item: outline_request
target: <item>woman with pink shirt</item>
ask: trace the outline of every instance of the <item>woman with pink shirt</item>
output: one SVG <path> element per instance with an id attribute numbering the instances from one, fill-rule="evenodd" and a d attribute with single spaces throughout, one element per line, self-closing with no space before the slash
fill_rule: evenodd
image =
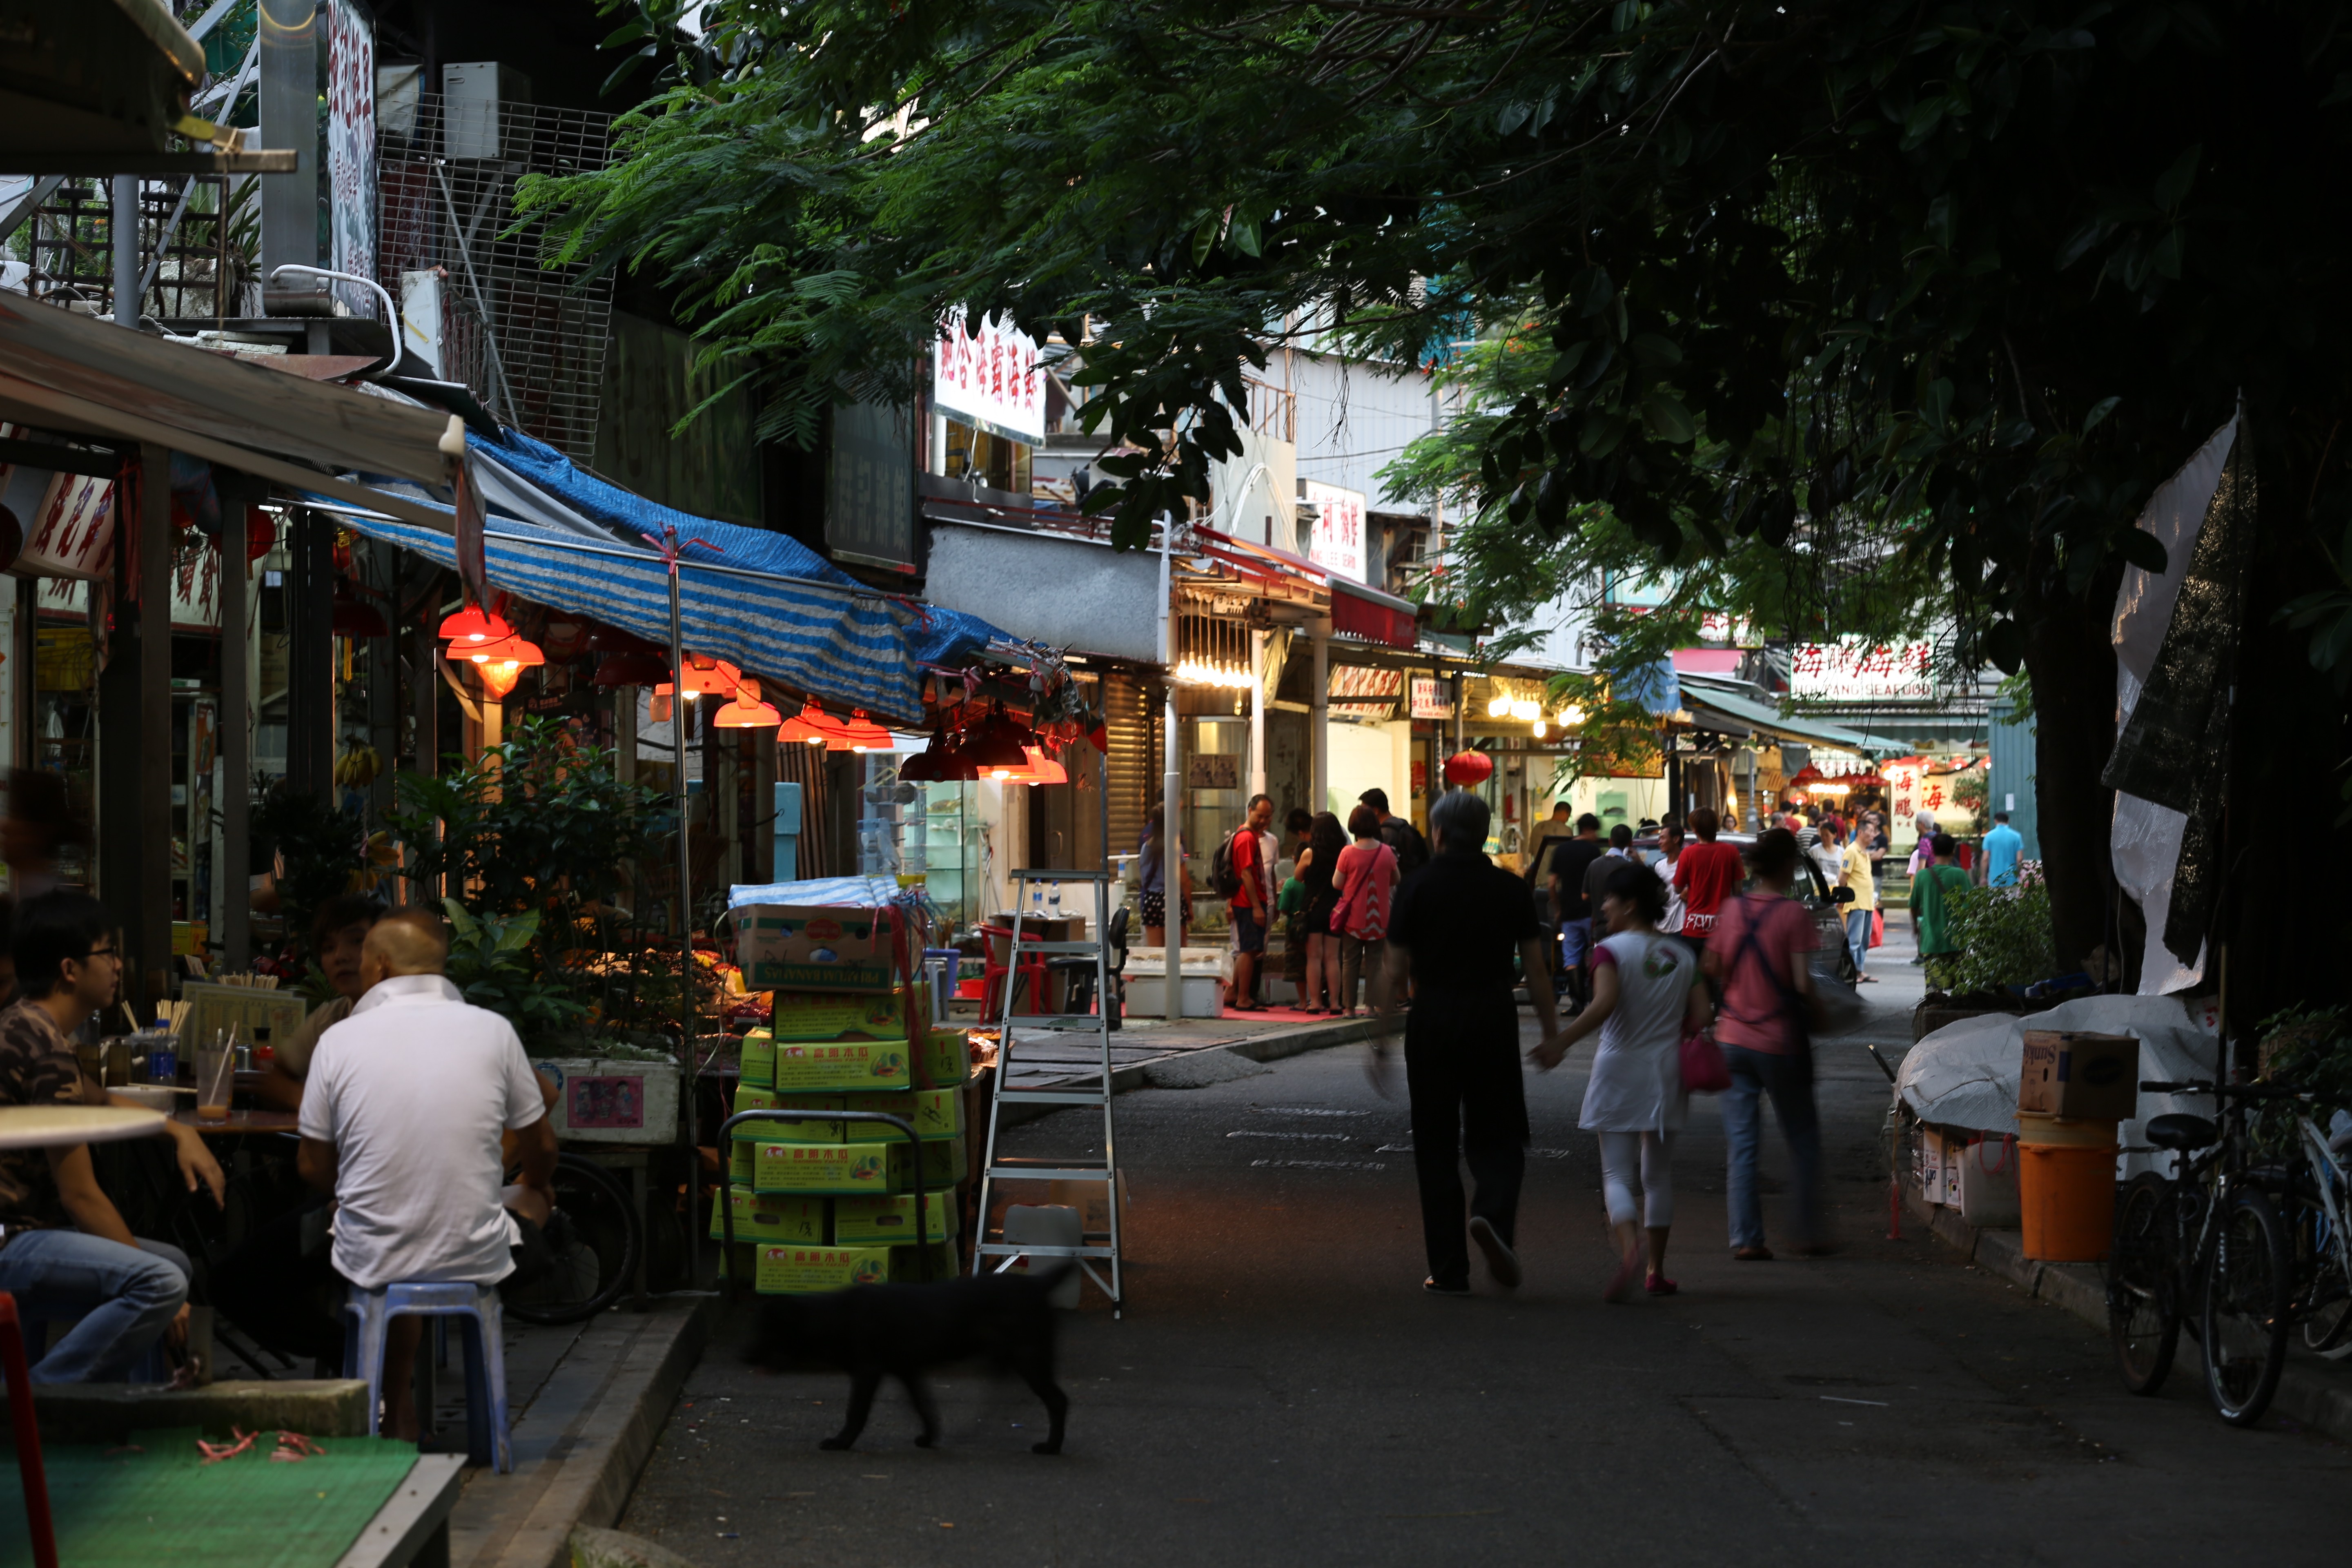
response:
<path id="1" fill-rule="evenodd" d="M 1385 1001 L 1384 943 L 1387 920 L 1399 872 L 1394 851 L 1380 837 L 1381 819 L 1370 806 L 1359 804 L 1348 821 L 1353 841 L 1338 855 L 1334 876 L 1337 902 L 1330 918 L 1330 928 L 1339 946 L 1339 979 L 1337 1009 L 1346 1016 L 1356 1016 L 1359 974 L 1369 980 L 1370 1011 L 1378 1011 Z"/>

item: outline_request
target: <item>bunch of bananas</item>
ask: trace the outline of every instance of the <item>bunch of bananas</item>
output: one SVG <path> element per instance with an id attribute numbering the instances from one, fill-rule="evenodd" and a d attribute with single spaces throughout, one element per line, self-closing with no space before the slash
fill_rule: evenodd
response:
<path id="1" fill-rule="evenodd" d="M 374 747 L 355 742 L 336 761 L 333 770 L 334 780 L 341 787 L 367 788 L 382 772 L 382 758 Z"/>

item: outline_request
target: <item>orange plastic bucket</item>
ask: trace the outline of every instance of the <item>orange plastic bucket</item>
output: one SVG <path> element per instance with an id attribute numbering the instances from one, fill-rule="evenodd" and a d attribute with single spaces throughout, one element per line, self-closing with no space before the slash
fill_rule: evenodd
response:
<path id="1" fill-rule="evenodd" d="M 2023 1255 L 2032 1259 L 2065 1262 L 2102 1261 L 2107 1257 L 2111 1240 L 2116 1187 L 2116 1148 L 2112 1142 L 2105 1147 L 2061 1146 L 2021 1142 L 2018 1148 Z"/>

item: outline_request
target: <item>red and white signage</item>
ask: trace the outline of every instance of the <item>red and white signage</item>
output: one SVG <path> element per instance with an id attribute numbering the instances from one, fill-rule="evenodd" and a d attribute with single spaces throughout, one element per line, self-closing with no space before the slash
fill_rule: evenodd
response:
<path id="1" fill-rule="evenodd" d="M 58 472 L 50 481 L 37 513 L 28 528 L 26 544 L 13 570 L 16 575 L 94 580 L 105 576 L 110 569 L 114 530 L 113 483 L 110 480 Z"/>
<path id="2" fill-rule="evenodd" d="M 1013 326 L 992 318 L 969 330 L 964 310 L 957 309 L 934 347 L 933 399 L 935 410 L 1002 437 L 1032 446 L 1043 446 L 1045 434 L 1045 389 L 1037 342 Z"/>
<path id="3" fill-rule="evenodd" d="M 1361 492 L 1312 479 L 1302 482 L 1302 498 L 1316 510 L 1308 554 L 1312 562 L 1354 582 L 1364 582 L 1367 563 L 1366 535 L 1367 497 Z"/>
<path id="4" fill-rule="evenodd" d="M 1897 644 L 1874 644 L 1848 638 L 1836 644 L 1802 644 L 1792 649 L 1790 685 L 1791 696 L 1842 700 L 1933 700 L 1936 694 L 1931 645 L 1922 640 Z"/>

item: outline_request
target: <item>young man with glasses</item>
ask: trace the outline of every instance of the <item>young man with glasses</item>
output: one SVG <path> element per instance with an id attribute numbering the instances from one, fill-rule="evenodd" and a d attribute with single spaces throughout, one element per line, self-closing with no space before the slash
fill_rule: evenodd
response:
<path id="1" fill-rule="evenodd" d="M 189 1265 L 184 1254 L 164 1244 L 135 1238 L 98 1184 L 89 1146 L 0 1151 L 0 1283 L 31 1321 L 79 1316 L 79 1321 L 30 1371 L 34 1382 L 162 1381 L 158 1342 L 184 1342 Z M 59 889 L 30 900 L 16 911 L 12 947 L 22 998 L 0 1015 L 0 1106 L 109 1103 L 110 1097 L 81 1070 L 69 1033 L 115 1000 L 122 962 L 110 920 L 101 904 L 81 893 Z M 223 1173 L 194 1129 L 166 1122 L 189 1191 L 203 1184 L 219 1204 L 226 1185 Z"/>

